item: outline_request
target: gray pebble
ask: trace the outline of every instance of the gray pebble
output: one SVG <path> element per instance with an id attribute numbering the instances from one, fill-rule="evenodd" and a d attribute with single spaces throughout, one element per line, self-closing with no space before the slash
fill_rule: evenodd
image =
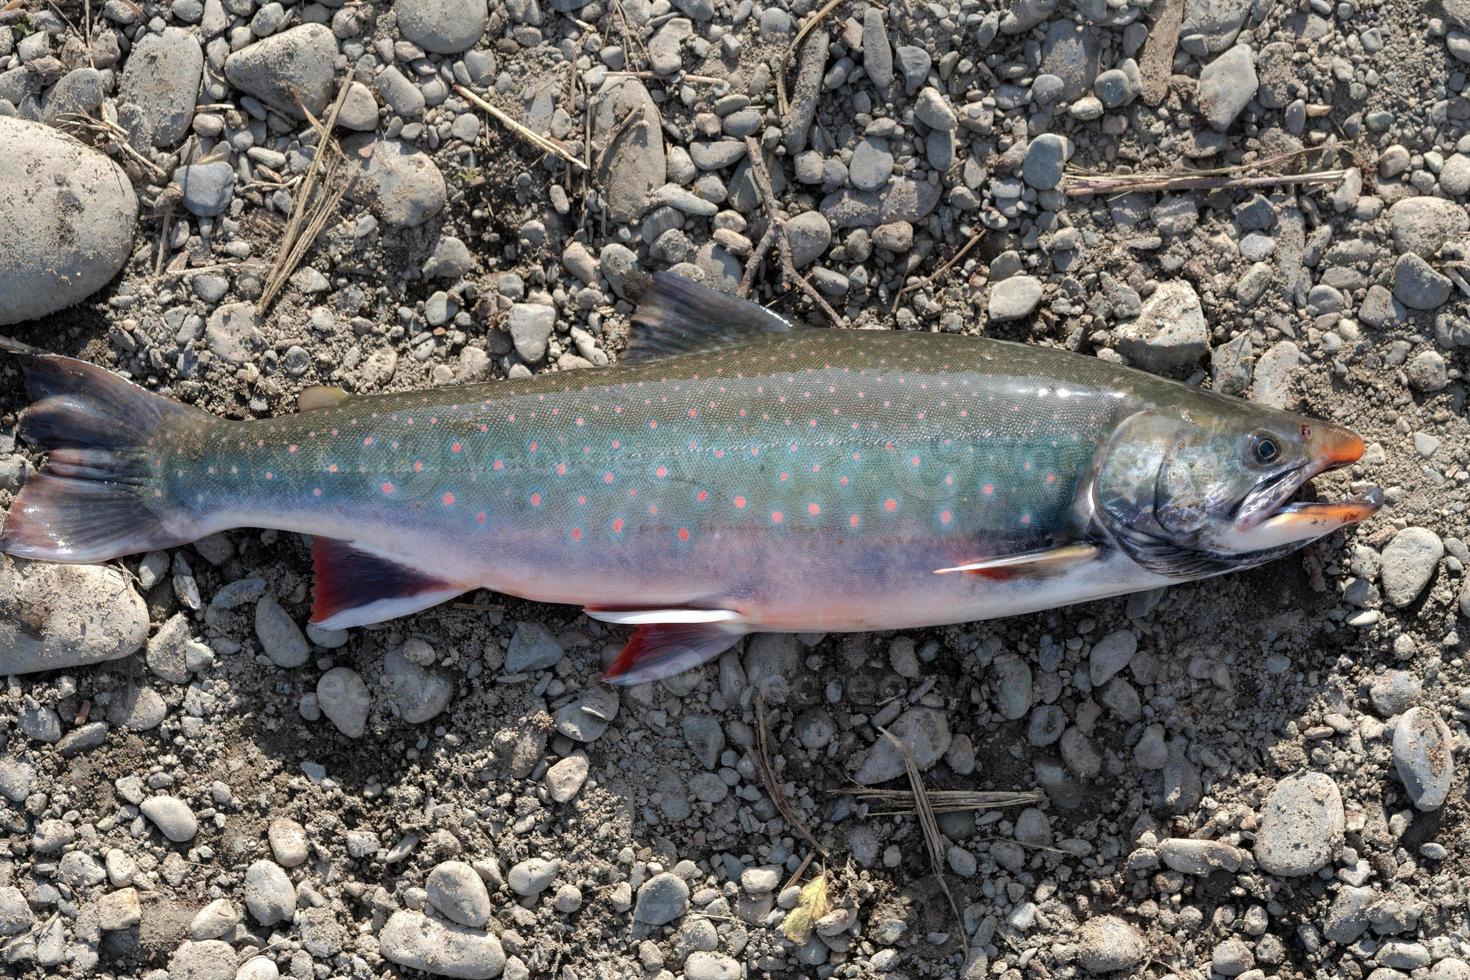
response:
<path id="1" fill-rule="evenodd" d="M 471 48 L 480 38 L 488 24 L 488 10 L 485 0 L 397 0 L 393 7 L 402 36 L 427 52 L 442 54 L 456 54 Z"/>
<path id="2" fill-rule="evenodd" d="M 555 635 L 538 623 L 524 622 L 518 625 L 507 647 L 504 669 L 508 673 L 515 674 L 552 668 L 562 660 L 566 652 Z"/>
<path id="3" fill-rule="evenodd" d="M 528 363 L 538 363 L 546 357 L 549 339 L 555 328 L 556 312 L 553 307 L 534 303 L 517 303 L 512 306 L 507 322 L 507 329 L 511 336 L 517 353 Z"/>
<path id="4" fill-rule="evenodd" d="M 292 920 L 297 902 L 296 889 L 283 869 L 272 860 L 262 859 L 254 862 L 246 870 L 244 884 L 244 902 L 251 915 L 262 925 L 267 927 Z"/>
<path id="5" fill-rule="evenodd" d="M 905 711 L 888 728 L 889 732 L 903 743 L 921 771 L 927 770 L 942 758 L 952 738 L 947 716 L 943 711 L 923 706 L 916 706 Z M 880 736 L 856 768 L 853 778 L 857 784 L 867 786 L 884 782 L 902 775 L 906 769 L 903 755 L 889 737 Z"/>
<path id="6" fill-rule="evenodd" d="M 634 910 L 634 919 L 638 922 L 655 926 L 668 924 L 683 916 L 689 905 L 689 887 L 683 879 L 671 873 L 664 872 L 651 877 L 638 888 Z"/>
<path id="7" fill-rule="evenodd" d="M 266 594 L 256 604 L 254 622 L 256 634 L 263 650 L 269 659 L 279 667 L 290 669 L 304 665 L 309 658 L 310 646 L 296 623 L 272 596 Z"/>
<path id="8" fill-rule="evenodd" d="M 1254 850 L 1257 864 L 1268 873 L 1288 877 L 1298 877 L 1314 873 L 1329 863 L 1343 842 L 1345 816 L 1340 792 L 1331 777 L 1319 772 L 1306 772 L 1282 778 L 1273 788 L 1263 804 Z"/>
<path id="9" fill-rule="evenodd" d="M 1254 55 L 1248 46 L 1241 44 L 1230 49 L 1217 57 L 1200 72 L 1199 97 L 1200 113 L 1212 127 L 1221 132 L 1227 131 L 1255 94 L 1258 86 Z"/>
<path id="10" fill-rule="evenodd" d="M 406 656 L 403 647 L 389 652 L 384 659 L 383 687 L 404 721 L 413 724 L 426 722 L 437 716 L 447 705 L 453 693 L 453 683 L 440 673 L 414 663 Z"/>
<path id="11" fill-rule="evenodd" d="M 1410 527 L 1399 531 L 1383 550 L 1381 564 L 1381 578 L 1386 598 L 1396 607 L 1403 608 L 1414 603 L 1433 577 L 1444 554 L 1444 544 L 1436 533 L 1421 527 Z"/>
<path id="12" fill-rule="evenodd" d="M 1078 962 L 1087 970 L 1095 974 L 1134 969 L 1148 953 L 1145 941 L 1136 927 L 1116 916 L 1105 915 L 1090 919 L 1081 926 L 1078 937 Z"/>
<path id="13" fill-rule="evenodd" d="M 1394 266 L 1393 275 L 1393 296 L 1408 308 L 1418 310 L 1434 310 L 1448 301 L 1453 291 L 1453 282 L 1446 276 L 1435 270 L 1425 259 L 1411 252 L 1400 256 Z"/>
<path id="14" fill-rule="evenodd" d="M 436 866 L 428 875 L 425 886 L 429 902 L 446 917 L 462 925 L 477 928 L 485 925 L 491 915 L 491 903 L 485 884 L 472 867 L 463 861 L 446 861 Z"/>
<path id="15" fill-rule="evenodd" d="M 586 753 L 579 750 L 558 761 L 547 770 L 545 780 L 548 794 L 555 803 L 565 803 L 575 798 L 588 778 L 590 766 Z"/>
<path id="16" fill-rule="evenodd" d="M 1435 811 L 1444 805 L 1453 779 L 1453 761 L 1450 731 L 1438 713 L 1426 707 L 1414 707 L 1405 712 L 1394 727 L 1392 753 L 1395 768 L 1415 808 L 1424 811 Z"/>
<path id="17" fill-rule="evenodd" d="M 1027 146 L 1022 162 L 1022 176 L 1027 184 L 1039 190 L 1052 190 L 1062 182 L 1065 164 L 1072 154 L 1074 148 L 1071 140 L 1059 134 L 1044 133 L 1031 140 Z"/>
<path id="18" fill-rule="evenodd" d="M 174 797 L 165 795 L 150 797 L 144 800 L 138 809 L 150 820 L 167 839 L 176 843 L 184 843 L 193 839 L 198 831 L 198 821 L 190 807 L 182 801 Z"/>
<path id="19" fill-rule="evenodd" d="M 1031 275 L 1019 274 L 1000 281 L 991 288 L 988 304 L 988 317 L 991 322 L 1000 323 L 1022 319 L 1034 312 L 1041 303 L 1044 291 L 1042 283 Z"/>
<path id="20" fill-rule="evenodd" d="M 1138 318 L 1118 328 L 1115 334 L 1115 343 L 1119 351 L 1142 368 L 1159 374 L 1178 374 L 1194 367 L 1208 352 L 1209 333 L 1199 298 L 1191 284 L 1182 279 L 1163 282 L 1146 301 Z"/>
<path id="21" fill-rule="evenodd" d="M 491 980 L 506 972 L 506 957 L 498 938 L 481 930 L 437 922 L 417 911 L 401 910 L 393 913 L 379 934 L 379 953 L 390 962 L 436 976 L 473 980 Z"/>
<path id="22" fill-rule="evenodd" d="M 515 864 L 507 874 L 507 883 L 516 894 L 529 897 L 537 895 L 549 887 L 561 869 L 561 861 L 538 858 L 531 858 Z"/>

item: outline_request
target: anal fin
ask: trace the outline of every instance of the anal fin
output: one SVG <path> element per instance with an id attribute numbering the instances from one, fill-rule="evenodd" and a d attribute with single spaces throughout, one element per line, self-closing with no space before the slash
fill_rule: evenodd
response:
<path id="1" fill-rule="evenodd" d="M 341 629 L 372 624 L 417 612 L 469 591 L 472 586 L 445 581 L 385 558 L 368 553 L 340 540 L 318 537 L 313 539 L 314 595 L 311 623 L 329 629 Z"/>
<path id="2" fill-rule="evenodd" d="M 1047 576 L 1062 573 L 1081 563 L 1095 559 L 1101 550 L 1095 544 L 1076 544 L 1050 549 L 975 561 L 954 566 L 935 569 L 934 574 L 964 573 L 996 580 L 1003 580 L 1031 576 Z"/>
<path id="3" fill-rule="evenodd" d="M 667 623 L 640 625 L 623 649 L 604 672 L 604 681 L 617 685 L 635 685 L 659 680 L 701 666 L 736 644 L 749 631 L 745 626 L 731 622 Z"/>

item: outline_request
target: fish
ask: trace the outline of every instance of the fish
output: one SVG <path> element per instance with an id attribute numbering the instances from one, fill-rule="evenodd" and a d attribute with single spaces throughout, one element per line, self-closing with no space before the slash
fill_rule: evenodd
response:
<path id="1" fill-rule="evenodd" d="M 635 629 L 603 674 L 608 683 L 644 683 L 700 666 L 754 633 L 900 630 L 1015 616 L 1256 567 L 1374 515 L 1384 496 L 1371 485 L 1341 500 L 1305 500 L 1311 478 L 1361 459 L 1365 442 L 1347 427 L 1251 403 L 1073 352 L 956 334 L 802 327 L 757 304 L 665 272 L 646 275 L 625 351 L 613 366 L 400 393 L 356 394 L 319 386 L 302 392 L 297 414 L 232 422 L 148 391 L 94 365 L 3 341 L 22 361 L 29 398 L 18 433 L 47 457 L 12 504 L 0 533 L 0 552 L 37 561 L 92 562 L 177 546 L 229 528 L 271 528 L 311 536 L 314 579 L 311 623 L 343 630 L 411 614 L 476 589 L 583 608 L 589 617 Z"/>

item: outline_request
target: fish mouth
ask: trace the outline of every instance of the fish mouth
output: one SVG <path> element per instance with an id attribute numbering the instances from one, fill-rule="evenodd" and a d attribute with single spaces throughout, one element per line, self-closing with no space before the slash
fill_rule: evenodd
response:
<path id="1" fill-rule="evenodd" d="M 1364 442 L 1356 434 L 1336 427 L 1323 427 L 1328 430 L 1322 435 L 1313 460 L 1285 470 L 1258 484 L 1238 506 L 1232 529 L 1237 544 L 1255 549 L 1272 547 L 1314 539 L 1367 519 L 1383 506 L 1384 494 L 1376 485 L 1362 487 L 1349 496 L 1337 499 L 1316 499 L 1311 481 L 1319 475 L 1358 462 L 1364 451 Z"/>

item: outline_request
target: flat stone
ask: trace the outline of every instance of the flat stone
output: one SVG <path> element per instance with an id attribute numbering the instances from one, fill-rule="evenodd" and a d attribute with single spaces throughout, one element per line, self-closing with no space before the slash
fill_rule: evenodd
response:
<path id="1" fill-rule="evenodd" d="M 400 718 L 410 724 L 419 724 L 429 721 L 443 711 L 453 694 L 453 682 L 443 674 L 415 663 L 408 659 L 402 647 L 390 651 L 384 658 L 383 683 L 386 692 L 398 711 Z"/>
<path id="2" fill-rule="evenodd" d="M 83 300 L 108 283 L 127 262 L 138 215 L 138 201 L 126 173 L 107 156 L 48 126 L 0 115 L 0 220 L 6 231 L 0 250 L 0 326 L 17 323 L 63 309 Z"/>
<path id="3" fill-rule="evenodd" d="M 792 261 L 796 267 L 801 268 L 806 266 L 820 258 L 831 244 L 832 236 L 832 227 L 827 218 L 818 211 L 806 211 L 787 222 L 787 229 L 792 251 Z"/>
<path id="4" fill-rule="evenodd" d="M 396 0 L 393 6 L 401 35 L 427 52 L 443 54 L 455 54 L 468 50 L 480 39 L 488 23 L 488 9 L 485 0 Z"/>
<path id="5" fill-rule="evenodd" d="M 429 902 L 446 917 L 459 924 L 474 928 L 484 927 L 491 914 L 491 902 L 484 882 L 470 865 L 462 861 L 446 861 L 436 866 L 428 875 L 425 886 Z"/>
<path id="6" fill-rule="evenodd" d="M 376 140 L 369 133 L 344 139 L 341 144 L 355 180 L 349 193 L 354 199 L 367 204 L 387 224 L 396 228 L 415 228 L 437 216 L 444 208 L 447 198 L 447 188 L 442 174 L 429 156 L 408 144 L 395 140 Z"/>
<path id="7" fill-rule="evenodd" d="M 867 137 L 860 141 L 853 153 L 849 166 L 849 180 L 853 187 L 863 190 L 873 191 L 885 185 L 893 175 L 894 158 L 889 150 L 886 140 L 875 137 Z"/>
<path id="8" fill-rule="evenodd" d="M 634 910 L 634 918 L 637 922 L 655 926 L 668 924 L 683 916 L 689 905 L 689 885 L 681 878 L 666 871 L 651 877 L 638 888 Z"/>
<path id="9" fill-rule="evenodd" d="M 338 44 L 330 28 L 322 24 L 307 23 L 268 37 L 231 54 L 225 61 L 224 74 L 229 84 L 284 114 L 297 119 L 305 119 L 302 107 L 318 118 L 322 117 L 336 94 L 335 77 Z"/>
<path id="10" fill-rule="evenodd" d="M 35 563 L 0 556 L 0 676 L 85 666 L 126 657 L 142 648 L 148 637 L 148 609 L 121 572 L 112 566 Z"/>
<path id="11" fill-rule="evenodd" d="M 255 631 L 262 648 L 269 659 L 279 667 L 289 669 L 303 666 L 309 658 L 310 646 L 297 624 L 272 596 L 266 595 L 257 602 L 254 619 Z"/>
<path id="12" fill-rule="evenodd" d="M 1133 969 L 1143 960 L 1147 952 L 1147 947 L 1142 935 L 1131 923 L 1112 915 L 1102 915 L 1084 922 L 1078 934 L 1078 961 L 1083 968 L 1094 974 Z"/>
<path id="13" fill-rule="evenodd" d="M 236 960 L 234 949 L 228 943 L 218 940 L 193 941 L 185 940 L 170 958 L 167 971 L 170 980 L 228 980 L 235 976 Z"/>
<path id="14" fill-rule="evenodd" d="M 1416 196 L 1402 199 L 1391 205 L 1387 211 L 1390 233 L 1395 248 L 1400 254 L 1413 253 L 1426 259 L 1434 257 L 1446 242 L 1459 237 L 1470 231 L 1470 218 L 1464 206 L 1443 198 L 1426 196 Z"/>
<path id="15" fill-rule="evenodd" d="M 216 217 L 222 215 L 228 210 L 233 197 L 236 175 L 234 168 L 227 161 L 218 160 L 207 163 L 186 165 L 178 168 L 173 172 L 173 184 L 181 190 L 184 206 L 190 213 L 200 217 Z"/>
<path id="16" fill-rule="evenodd" d="M 507 874 L 507 882 L 513 892 L 524 897 L 536 896 L 549 887 L 561 871 L 561 862 L 557 860 L 549 860 L 541 858 L 529 858 L 514 865 Z"/>
<path id="17" fill-rule="evenodd" d="M 506 958 L 499 940 L 482 930 L 438 922 L 417 911 L 401 910 L 392 915 L 379 934 L 379 953 L 390 962 L 436 976 L 472 980 L 490 980 L 501 975 L 505 968 Z"/>
<path id="18" fill-rule="evenodd" d="M 1435 811 L 1443 806 L 1449 794 L 1454 774 L 1451 734 L 1446 724 L 1437 712 L 1425 707 L 1414 707 L 1405 712 L 1395 725 L 1392 742 L 1392 755 L 1396 771 L 1416 809 L 1423 811 Z"/>
<path id="19" fill-rule="evenodd" d="M 1443 541 L 1432 531 L 1422 527 L 1408 527 L 1398 532 L 1383 550 L 1381 558 L 1381 576 L 1385 596 L 1396 608 L 1404 608 L 1414 603 L 1434 576 L 1444 553 Z"/>
<path id="20" fill-rule="evenodd" d="M 1117 328 L 1115 332 L 1115 343 L 1119 351 L 1141 368 L 1159 374 L 1180 374 L 1194 368 L 1207 354 L 1209 333 L 1199 298 L 1192 285 L 1183 280 L 1171 280 L 1161 284 L 1145 302 L 1138 318 Z"/>
<path id="21" fill-rule="evenodd" d="M 98 925 L 105 931 L 116 931 L 128 929 L 138 925 L 141 920 L 141 906 L 137 889 L 131 886 L 104 894 L 97 902 Z"/>
<path id="22" fill-rule="evenodd" d="M 575 798 L 588 778 L 590 767 L 590 762 L 585 752 L 577 751 L 553 764 L 546 772 L 545 781 L 548 792 L 554 803 L 565 803 Z"/>
<path id="23" fill-rule="evenodd" d="M 136 117 L 143 120 L 146 131 L 135 135 L 156 147 L 167 148 L 175 146 L 188 135 L 195 110 L 203 71 L 203 52 L 197 38 L 189 31 L 171 26 L 158 33 L 145 33 L 137 39 L 125 62 L 118 95 L 118 102 L 134 104 L 142 111 Z"/>
<path id="24" fill-rule="evenodd" d="M 921 771 L 926 771 L 942 758 L 952 739 L 947 715 L 941 710 L 917 705 L 905 711 L 888 727 L 888 731 L 903 743 Z M 878 784 L 900 776 L 906 772 L 904 756 L 888 737 L 880 735 L 856 769 L 853 777 L 855 782 L 865 786 Z"/>
<path id="25" fill-rule="evenodd" d="M 343 734 L 350 738 L 359 738 L 364 734 L 370 707 L 370 695 L 366 684 L 358 672 L 350 668 L 339 666 L 326 671 L 319 680 L 316 689 L 318 704 L 323 714 Z"/>
<path id="26" fill-rule="evenodd" d="M 1001 323 L 1022 319 L 1034 312 L 1040 304 L 1043 296 L 1043 287 L 1041 282 L 1032 276 L 1020 274 L 1003 280 L 992 287 L 988 302 L 988 314 L 990 322 Z"/>
<path id="27" fill-rule="evenodd" d="M 1263 804 L 1254 850 L 1257 864 L 1268 873 L 1288 877 L 1298 877 L 1314 873 L 1327 865 L 1344 842 L 1345 815 L 1340 793 L 1332 778 L 1321 772 L 1306 772 L 1282 778 L 1272 790 Z"/>
<path id="28" fill-rule="evenodd" d="M 520 303 L 512 305 L 507 321 L 507 329 L 510 334 L 517 353 L 529 363 L 538 363 L 545 358 L 550 337 L 554 330 L 556 321 L 556 311 L 554 307 L 532 303 Z"/>
<path id="29" fill-rule="evenodd" d="M 198 821 L 191 809 L 186 803 L 172 796 L 162 795 L 146 798 L 139 807 L 143 815 L 158 828 L 167 839 L 176 843 L 184 843 L 193 839 L 198 833 Z"/>
<path id="30" fill-rule="evenodd" d="M 642 214 L 647 195 L 667 181 L 667 158 L 658 112 L 646 88 L 635 78 L 622 78 L 605 83 L 592 102 L 592 137 L 595 145 L 603 146 L 597 177 L 598 186 L 602 188 L 609 218 L 618 222 L 630 221 Z"/>
<path id="31" fill-rule="evenodd" d="M 1216 130 L 1222 132 L 1227 131 L 1257 91 L 1258 82 L 1253 51 L 1247 46 L 1242 44 L 1229 49 L 1216 58 L 1201 71 L 1198 94 L 1200 111 L 1207 122 Z"/>
<path id="32" fill-rule="evenodd" d="M 1061 101 L 1072 101 L 1082 97 L 1091 91 L 1099 70 L 1100 49 L 1096 31 L 1080 26 L 1069 18 L 1058 18 L 1048 23 L 1042 45 L 1039 71 L 1061 80 L 1061 86 L 1056 98 Z"/>
<path id="33" fill-rule="evenodd" d="M 1073 143 L 1067 137 L 1051 133 L 1044 133 L 1029 141 L 1023 160 L 1022 175 L 1027 184 L 1039 190 L 1052 190 L 1062 182 L 1065 163 L 1073 153 Z"/>
<path id="34" fill-rule="evenodd" d="M 249 912 L 260 924 L 267 927 L 285 922 L 290 922 L 294 914 L 297 902 L 296 889 L 283 869 L 273 861 L 262 859 L 254 862 L 246 869 L 244 885 L 244 901 Z"/>
<path id="35" fill-rule="evenodd" d="M 1252 0 L 1185 0 L 1183 16 L 1179 29 L 1180 39 L 1196 38 L 1204 53 L 1212 54 L 1225 50 L 1234 42 L 1250 13 Z"/>

